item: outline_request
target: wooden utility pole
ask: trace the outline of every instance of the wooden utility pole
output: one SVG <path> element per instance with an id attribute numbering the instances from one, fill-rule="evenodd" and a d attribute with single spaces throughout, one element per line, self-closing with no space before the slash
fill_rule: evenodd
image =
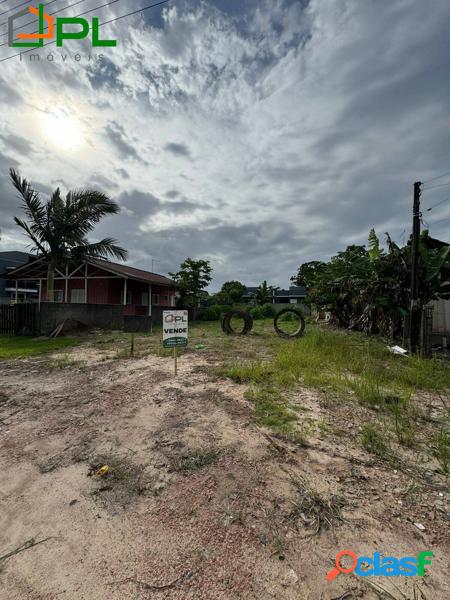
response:
<path id="1" fill-rule="evenodd" d="M 418 181 L 414 183 L 413 216 L 412 236 L 411 245 L 411 279 L 410 302 L 409 327 L 409 349 L 411 353 L 417 352 L 420 338 L 421 314 L 421 308 L 419 300 L 419 250 L 420 228 L 420 201 L 421 187 L 422 183 Z"/>

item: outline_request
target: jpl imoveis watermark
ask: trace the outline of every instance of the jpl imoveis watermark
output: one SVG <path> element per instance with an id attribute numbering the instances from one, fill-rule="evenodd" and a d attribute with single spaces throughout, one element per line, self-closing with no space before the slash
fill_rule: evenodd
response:
<path id="1" fill-rule="evenodd" d="M 53 52 L 49 52 L 45 54 L 29 53 L 19 53 L 19 62 L 43 62 L 52 64 L 53 63 L 70 63 L 74 62 L 81 63 L 81 62 L 96 63 L 102 62 L 105 58 L 103 54 L 84 54 L 76 53 L 74 54 Z"/>

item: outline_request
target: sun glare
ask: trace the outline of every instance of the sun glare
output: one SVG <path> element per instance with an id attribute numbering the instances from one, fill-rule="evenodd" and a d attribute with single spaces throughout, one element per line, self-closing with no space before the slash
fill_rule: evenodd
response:
<path id="1" fill-rule="evenodd" d="M 72 150 L 76 150 L 82 144 L 84 139 L 82 126 L 79 120 L 70 114 L 70 112 L 64 109 L 58 109 L 45 114 L 43 125 L 45 136 L 53 143 L 61 148 Z"/>

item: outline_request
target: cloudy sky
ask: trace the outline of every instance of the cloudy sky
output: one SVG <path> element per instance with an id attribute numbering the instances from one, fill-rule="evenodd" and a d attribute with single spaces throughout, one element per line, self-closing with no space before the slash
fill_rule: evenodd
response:
<path id="1" fill-rule="evenodd" d="M 101 27 L 102 36 L 117 38 L 117 48 L 92 48 L 90 41 L 67 41 L 61 49 L 52 44 L 21 58 L 6 43 L 6 19 L 23 0 L 0 1 L 0 61 L 0 77 L 0 250 L 23 249 L 28 243 L 11 220 L 21 210 L 7 176 L 10 166 L 20 170 L 44 195 L 55 188 L 96 187 L 108 193 L 122 206 L 121 215 L 104 220 L 94 235 L 111 235 L 129 250 L 129 263 L 149 270 L 154 257 L 156 272 L 173 271 L 186 256 L 211 259 L 215 277 L 213 289 L 229 278 L 256 285 L 264 279 L 285 287 L 299 264 L 312 259 L 324 259 L 351 243 L 364 243 L 372 225 L 381 234 L 388 230 L 397 241 L 405 241 L 411 226 L 412 182 L 431 179 L 450 171 L 450 3 L 446 0 L 402 0 L 176 0 Z M 444 201 L 431 212 L 424 210 L 450 196 L 450 175 L 427 184 L 422 197 L 425 218 L 434 236 L 449 239 L 450 201 Z M 119 0 L 86 16 L 106 21 L 151 4 L 153 0 Z M 109 0 L 81 0 L 59 16 L 76 16 Z M 54 0 L 46 4 L 46 13 L 62 9 L 76 1 Z M 15 25 L 31 21 L 27 16 Z"/>

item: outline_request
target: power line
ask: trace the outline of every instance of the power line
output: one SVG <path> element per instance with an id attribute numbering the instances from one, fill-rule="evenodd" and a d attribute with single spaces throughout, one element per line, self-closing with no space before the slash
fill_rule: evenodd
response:
<path id="1" fill-rule="evenodd" d="M 30 0 L 28 0 L 25 2 L 15 7 L 18 8 L 23 5 L 26 4 L 30 4 Z M 51 0 L 51 1 L 46 3 L 46 7 L 58 0 Z M 6 22 L 2 23 L 0 25 L 4 25 L 6 26 L 9 24 Z M 24 25 L 17 28 L 18 29 L 25 27 L 27 25 Z M 0 15 L 4 14 L 6 13 L 0 13 Z M 33 23 L 34 23 L 34 21 L 30 22 Z M 7 34 L 2 34 L 5 35 Z M 6 12 L 8 12 L 7 10 Z"/>
<path id="2" fill-rule="evenodd" d="M 99 25 L 103 25 L 111 23 L 117 21 L 121 19 L 144 11 L 167 3 L 172 0 L 161 0 L 161 1 L 141 8 L 121 16 L 99 23 Z M 16 57 L 29 52 L 38 50 L 39 48 L 34 47 L 19 53 L 10 56 L 3 59 L 0 59 L 0 63 L 5 61 Z M 42 45 L 45 46 L 50 45 L 56 43 L 56 39 Z M 77 18 L 82 15 L 76 15 Z M 97 11 L 98 9 L 92 9 Z M 86 14 L 85 12 L 81 14 Z M 115 0 L 113 1 L 119 1 Z"/>
<path id="3" fill-rule="evenodd" d="M 5 11 L 0 13 L 0 16 L 18 8 L 26 4 L 29 4 L 30 2 L 30 0 L 26 0 L 26 1 L 19 4 L 14 7 L 11 7 L 6 10 Z"/>
<path id="4" fill-rule="evenodd" d="M 444 187 L 450 185 L 450 182 L 442 184 L 438 184 L 430 187 L 425 187 L 424 190 L 425 191 L 437 188 Z"/>
<path id="5" fill-rule="evenodd" d="M 428 212 L 429 212 L 438 206 L 444 203 L 445 202 L 450 200 L 450 197 L 442 200 L 436 204 L 431 207 L 425 210 Z"/>
<path id="6" fill-rule="evenodd" d="M 52 13 L 49 13 L 49 16 L 51 16 L 59 13 L 65 10 L 73 7 L 80 4 L 86 0 L 78 0 L 78 1 L 74 3 L 63 8 L 57 10 Z M 31 24 L 35 23 L 35 19 L 33 19 L 33 20 L 23 25 L 22 25 L 15 29 L 15 31 L 22 29 Z M 3 46 L 7 45 L 7 42 L 3 42 L 5 43 L 0 44 L 0 47 Z M 35 31 L 31 33 L 39 33 L 39 30 L 35 30 Z M 44 30 L 48 28 L 47 24 L 46 26 L 45 24 L 44 29 Z M 7 34 L 8 33 L 4 33 L 1 35 L 6 36 Z M 111 4 L 117 1 L 119 0 L 114 0 Z M 53 0 L 51 1 L 55 1 L 57 0 Z M 86 13 L 82 13 L 80 14 L 84 14 Z"/>
<path id="7" fill-rule="evenodd" d="M 431 222 L 430 225 L 434 225 L 450 220 L 450 217 L 446 217 L 446 218 L 436 221 Z"/>
<path id="8" fill-rule="evenodd" d="M 426 184 L 435 181 L 444 177 L 448 175 L 450 175 L 450 172 L 448 172 L 443 174 L 428 180 L 423 182 L 423 184 Z"/>

